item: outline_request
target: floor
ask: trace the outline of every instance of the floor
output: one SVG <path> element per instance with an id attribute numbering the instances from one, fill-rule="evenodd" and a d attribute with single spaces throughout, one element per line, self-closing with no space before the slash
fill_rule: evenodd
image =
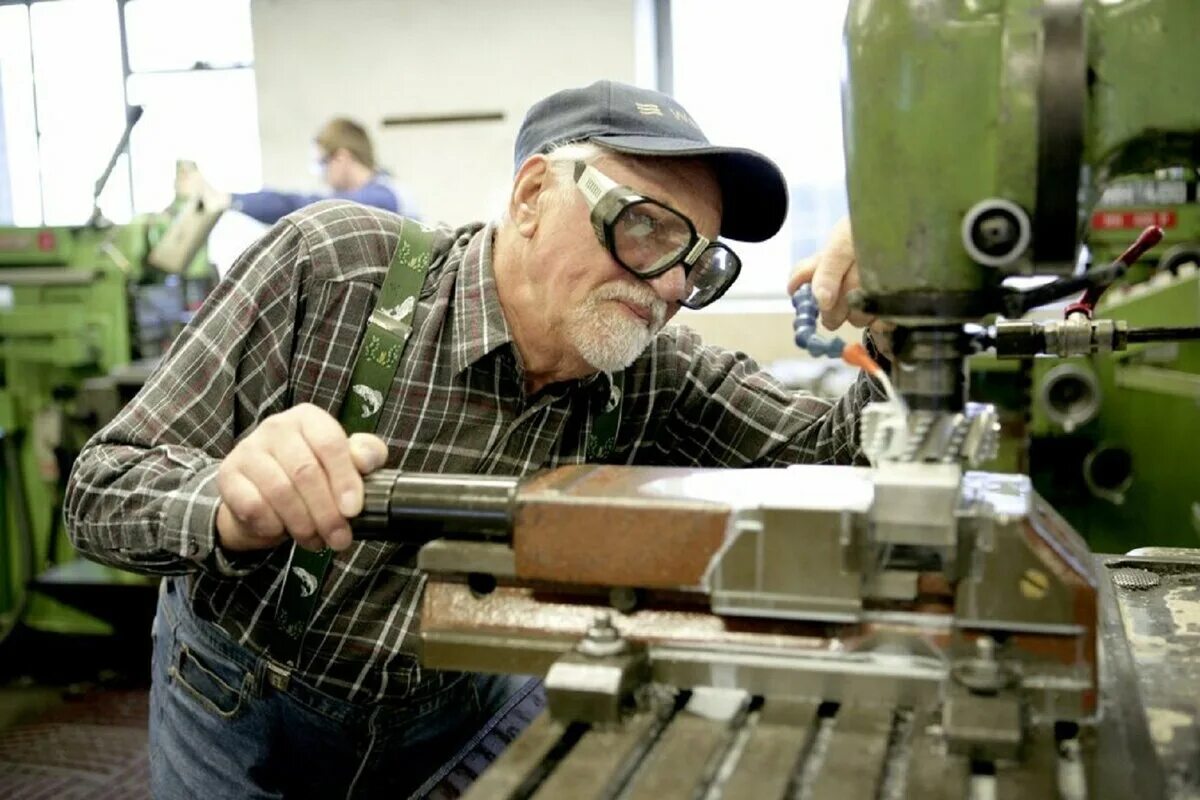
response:
<path id="1" fill-rule="evenodd" d="M 147 742 L 149 667 L 149 636 L 131 634 L 123 639 L 112 636 L 62 636 L 21 626 L 0 648 L 0 799 L 149 798 Z M 148 623 L 135 626 L 148 631 Z"/>
<path id="2" fill-rule="evenodd" d="M 0 797 L 4 800 L 111 798 L 134 800 L 149 798 L 147 739 L 149 667 L 149 637 L 59 637 L 22 628 L 0 648 Z M 451 800 L 458 797 L 544 708 L 544 695 L 531 686 L 516 696 L 440 774 L 422 794 L 433 800 Z"/>
<path id="3" fill-rule="evenodd" d="M 146 720 L 149 694 L 145 689 L 118 689 L 95 686 L 52 688 L 16 682 L 0 689 L 0 796 L 10 800 L 106 798 L 149 798 Z"/>

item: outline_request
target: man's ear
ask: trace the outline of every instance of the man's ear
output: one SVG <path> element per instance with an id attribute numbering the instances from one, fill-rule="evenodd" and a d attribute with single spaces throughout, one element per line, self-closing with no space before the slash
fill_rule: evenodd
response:
<path id="1" fill-rule="evenodd" d="M 528 238 L 535 233 L 544 209 L 543 196 L 551 188 L 553 180 L 550 170 L 550 164 L 544 155 L 538 154 L 530 157 L 520 167 L 514 179 L 509 208 L 509 216 L 520 234 Z"/>

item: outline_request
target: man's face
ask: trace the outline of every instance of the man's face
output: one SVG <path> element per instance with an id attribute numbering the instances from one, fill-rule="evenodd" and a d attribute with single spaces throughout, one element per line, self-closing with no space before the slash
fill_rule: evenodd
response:
<path id="1" fill-rule="evenodd" d="M 323 180 L 330 188 L 337 192 L 347 191 L 353 187 L 351 172 L 351 165 L 354 159 L 345 148 L 338 148 L 332 153 L 323 153 L 320 162 L 323 167 Z"/>
<path id="2" fill-rule="evenodd" d="M 586 198 L 571 183 L 569 193 L 549 210 L 546 229 L 538 248 L 539 276 L 545 288 L 545 302 L 553 323 L 549 328 L 562 338 L 562 343 L 596 370 L 613 371 L 625 368 L 641 354 L 664 324 L 673 317 L 685 295 L 685 273 L 680 265 L 650 280 L 642 280 L 619 265 L 592 230 Z M 711 169 L 699 161 L 684 159 L 629 159 L 607 155 L 592 164 L 611 179 L 647 197 L 662 202 L 687 216 L 702 236 L 715 240 L 720 226 L 721 209 L 719 188 Z"/>

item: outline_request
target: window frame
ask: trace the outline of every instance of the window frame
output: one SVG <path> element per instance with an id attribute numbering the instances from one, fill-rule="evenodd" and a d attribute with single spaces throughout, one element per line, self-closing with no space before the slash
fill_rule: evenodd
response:
<path id="1" fill-rule="evenodd" d="M 255 70 L 255 60 L 213 66 L 200 61 L 187 68 L 132 70 L 131 64 L 126 12 L 130 0 L 108 0 L 115 6 L 117 21 L 121 67 L 122 118 L 128 120 L 134 109 L 129 100 L 129 81 L 133 76 L 205 73 L 221 71 Z M 38 225 L 47 226 L 47 213 L 46 189 L 42 141 L 43 137 L 41 113 L 39 109 L 37 85 L 37 65 L 34 53 L 32 9 L 37 4 L 60 2 L 62 0 L 0 0 L 0 7 L 23 6 L 27 9 L 26 22 L 30 53 L 30 74 L 34 136 L 34 152 L 37 163 L 37 177 L 39 193 L 38 208 Z M 136 194 L 134 174 L 135 151 L 131 148 L 131 138 L 127 136 L 122 141 L 120 150 L 114 155 L 114 162 L 124 157 L 124 177 L 128 187 L 128 206 L 126 210 L 131 219 L 136 213 Z M 6 161 L 8 157 L 7 149 L 2 153 Z M 0 143 L 4 143 L 4 137 L 0 134 Z"/>

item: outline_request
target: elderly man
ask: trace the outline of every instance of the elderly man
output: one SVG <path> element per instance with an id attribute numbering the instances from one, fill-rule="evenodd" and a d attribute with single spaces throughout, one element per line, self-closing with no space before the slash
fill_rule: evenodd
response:
<path id="1" fill-rule="evenodd" d="M 608 82 L 554 94 L 529 110 L 516 142 L 516 173 L 506 213 L 497 223 L 435 230 L 359 205 L 331 200 L 289 216 L 242 256 L 136 399 L 88 444 L 75 466 L 66 503 L 72 540 L 91 558 L 165 578 L 158 611 L 151 717 L 153 779 L 158 796 L 404 795 L 466 737 L 506 691 L 500 679 L 422 670 L 417 655 L 421 582 L 410 547 L 353 540 L 348 520 L 362 508 L 363 475 L 385 464 L 416 472 L 516 474 L 578 462 L 742 467 L 856 459 L 855 414 L 873 392 L 865 379 L 837 404 L 788 392 L 744 355 L 706 346 L 686 327 L 663 327 L 681 306 L 701 309 L 722 295 L 740 272 L 740 260 L 717 236 L 754 241 L 776 234 L 786 215 L 786 186 L 777 166 L 757 152 L 711 145 L 687 113 L 666 95 Z M 807 265 L 796 280 L 814 279 L 832 315 L 854 278 L 847 229 L 825 259 Z M 364 363 L 368 372 L 386 367 L 382 392 L 358 379 Z"/>

